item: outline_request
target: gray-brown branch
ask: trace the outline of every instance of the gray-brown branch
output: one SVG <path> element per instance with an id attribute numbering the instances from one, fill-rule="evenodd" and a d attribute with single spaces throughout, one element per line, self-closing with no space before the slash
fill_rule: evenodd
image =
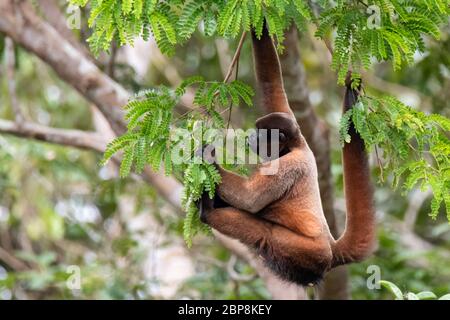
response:
<path id="1" fill-rule="evenodd" d="M 102 111 L 116 134 L 122 134 L 125 130 L 122 107 L 127 102 L 129 95 L 125 89 L 102 72 L 93 62 L 88 59 L 75 47 L 60 34 L 49 24 L 36 15 L 29 1 L 22 1 L 2 0 L 0 4 L 0 31 L 13 39 L 17 43 L 40 58 L 53 68 L 60 78 L 67 82 Z"/>
<path id="2" fill-rule="evenodd" d="M 7 37 L 5 39 L 5 49 L 6 73 L 8 85 L 8 91 L 10 103 L 16 122 L 19 123 L 23 122 L 24 118 L 21 110 L 17 100 L 16 90 L 15 67 L 15 55 L 14 44 L 11 38 Z"/>
<path id="3" fill-rule="evenodd" d="M 106 143 L 102 136 L 95 132 L 88 132 L 80 130 L 61 129 L 49 127 L 34 123 L 28 122 L 18 123 L 11 121 L 0 119 L 0 133 L 10 134 L 19 137 L 33 139 L 51 143 L 85 149 L 94 150 L 100 152 L 104 151 Z"/>

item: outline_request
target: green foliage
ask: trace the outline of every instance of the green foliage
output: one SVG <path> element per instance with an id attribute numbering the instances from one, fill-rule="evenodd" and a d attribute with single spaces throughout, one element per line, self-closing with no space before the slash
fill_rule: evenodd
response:
<path id="1" fill-rule="evenodd" d="M 438 298 L 433 292 L 429 291 L 423 291 L 416 294 L 411 292 L 403 293 L 398 287 L 398 286 L 391 282 L 384 280 L 379 281 L 380 285 L 388 290 L 394 295 L 396 300 L 437 300 L 435 299 L 442 300 L 450 300 L 450 294 L 447 294 Z"/>
<path id="2" fill-rule="evenodd" d="M 186 216 L 183 227 L 183 235 L 188 246 L 191 247 L 193 237 L 199 232 L 210 233 L 209 227 L 201 222 L 199 218 L 198 206 L 198 202 L 204 192 L 207 192 L 211 199 L 214 197 L 216 185 L 221 182 L 221 176 L 213 165 L 205 163 L 196 163 L 192 162 L 187 165 L 187 167 L 184 173 L 184 179 L 183 181 L 184 187 L 182 199 L 182 204 L 186 212 Z M 196 160 L 201 162 L 201 158 Z"/>
<path id="3" fill-rule="evenodd" d="M 129 102 L 126 107 L 126 118 L 128 121 L 128 132 L 109 143 L 105 152 L 102 162 L 103 164 L 113 156 L 117 151 L 122 150 L 124 151 L 123 157 L 120 168 L 120 174 L 122 178 L 128 176 L 134 163 L 136 172 L 141 173 L 147 163 L 156 171 L 159 170 L 160 164 L 166 154 L 169 150 L 168 145 L 170 141 L 169 131 L 173 113 L 173 108 L 177 102 L 166 87 L 162 87 L 158 90 L 150 90 L 140 93 L 135 100 Z M 166 168 L 167 172 L 172 169 Z"/>
<path id="4" fill-rule="evenodd" d="M 162 51 L 168 54 L 173 53 L 173 47 L 177 42 L 177 29 L 175 24 L 178 19 L 174 10 L 181 1 L 136 0 L 70 0 L 74 5 L 85 6 L 89 1 L 91 8 L 90 16 L 88 22 L 90 27 L 94 27 L 94 31 L 89 39 L 89 43 L 93 52 L 97 53 L 102 50 L 109 50 L 111 41 L 116 40 L 121 45 L 128 44 L 132 45 L 135 37 L 140 36 L 147 40 L 151 31 L 158 45 Z"/>
<path id="5" fill-rule="evenodd" d="M 110 167 L 97 170 L 98 155 L 94 152 L 49 144 L 2 134 L 0 140 L 0 232 L 7 245 L 2 246 L 12 256 L 27 263 L 30 267 L 24 270 L 11 268 L 6 261 L 0 261 L 0 297 L 6 299 L 162 299 L 158 288 L 165 289 L 166 282 L 160 282 L 158 273 L 144 273 L 149 268 L 142 268 L 149 258 L 164 272 L 167 260 L 154 259 L 154 252 L 163 252 L 175 245 L 182 232 L 182 224 L 178 216 L 168 213 L 165 203 L 151 186 L 139 179 L 116 179 Z M 394 279 L 402 291 L 418 293 L 429 289 L 440 298 L 450 291 L 448 253 L 450 242 L 450 225 L 441 217 L 432 223 L 424 215 L 426 208 L 421 209 L 412 234 L 405 234 L 397 218 L 402 218 L 410 199 L 389 189 L 388 185 L 377 185 L 378 209 L 385 214 L 379 228 L 379 245 L 376 253 L 363 262 L 349 266 L 351 274 L 349 285 L 353 299 L 393 299 L 388 290 L 368 290 L 366 266 L 379 265 L 384 279 Z M 18 97 L 25 112 L 32 118 L 54 127 L 93 130 L 88 103 L 74 90 L 49 71 L 45 63 L 18 47 L 15 77 L 19 88 Z M 199 244 L 189 252 L 195 258 L 195 276 L 179 289 L 173 298 L 212 299 L 271 299 L 263 280 L 241 281 L 228 273 L 230 252 L 209 239 L 198 239 Z M 420 108 L 449 116 L 450 95 L 448 79 L 450 43 L 449 38 L 445 33 L 442 37 L 445 42 L 427 42 L 427 55 L 414 66 L 395 73 L 382 66 L 374 71 L 384 79 L 407 86 L 426 96 Z M 319 84 L 324 100 L 316 109 L 319 114 L 330 111 L 327 106 L 335 104 L 338 92 L 332 82 L 323 80 L 330 72 L 319 64 L 320 72 L 310 65 L 307 70 L 310 82 Z M 189 64 L 176 66 L 181 74 L 203 73 L 212 79 L 221 73 L 215 55 L 213 59 L 204 59 L 195 71 Z M 154 229 L 140 224 L 136 230 L 136 218 L 146 220 L 151 216 L 163 229 L 163 238 L 149 251 L 149 238 L 154 236 Z M 73 291 L 66 286 L 69 275 L 67 266 L 80 265 L 82 289 Z M 339 193 L 343 190 L 339 173 L 341 152 L 337 145 L 332 145 L 333 169 L 338 179 L 334 189 Z M 116 71 L 116 79 L 127 88 L 140 88 L 132 73 L 123 77 Z M 238 261 L 233 269 L 247 277 L 255 273 L 247 263 Z M 188 46 L 177 50 L 177 59 L 185 59 L 197 55 L 197 51 Z M 215 39 L 196 37 L 195 45 L 200 51 L 211 45 Z M 306 48 L 302 51 L 305 61 L 316 59 L 316 51 Z M 8 97 L 7 80 L 4 76 L 0 82 L 0 96 Z M 7 104 L 0 111 L 4 119 L 14 119 Z M 244 66 L 249 59 L 249 52 L 243 51 L 239 65 Z M 424 251 L 414 245 L 424 240 L 428 249 Z M 252 76 L 243 67 L 239 74 L 247 79 Z M 161 82 L 160 74 L 156 71 L 152 76 L 152 81 Z M 66 211 L 60 211 L 61 204 L 70 205 Z M 58 230 L 65 231 L 62 239 Z M 3 41 L 0 35 L 0 53 Z M 55 90 L 61 94 L 55 98 Z M 249 125 L 250 117 L 244 122 Z"/>
<path id="6" fill-rule="evenodd" d="M 89 40 L 92 51 L 97 53 L 101 50 L 108 50 L 112 40 L 116 40 L 122 45 L 127 43 L 132 44 L 134 38 L 140 36 L 146 40 L 151 32 L 163 52 L 167 54 L 174 54 L 174 45 L 188 40 L 201 24 L 203 32 L 206 36 L 212 36 L 216 34 L 230 38 L 234 38 L 243 31 L 248 31 L 253 27 L 260 36 L 265 16 L 272 35 L 276 36 L 280 49 L 284 38 L 284 31 L 293 22 L 300 28 L 304 27 L 306 22 L 312 18 L 312 12 L 306 0 L 288 0 L 253 0 L 209 0 L 205 1 L 195 0 L 173 0 L 169 1 L 151 0 L 69 0 L 72 4 L 83 6 L 90 2 L 91 10 L 89 21 L 89 26 L 94 28 L 94 32 Z"/>
<path id="7" fill-rule="evenodd" d="M 393 192 L 387 187 L 380 186 L 377 194 L 385 199 L 379 203 L 378 209 L 386 213 L 383 219 L 383 223 L 379 225 L 377 237 L 378 241 L 378 248 L 375 253 L 363 262 L 349 266 L 351 278 L 350 286 L 353 299 L 364 299 L 373 300 L 392 299 L 392 294 L 387 290 L 368 290 L 367 283 L 369 277 L 379 270 L 383 279 L 395 279 L 402 291 L 406 288 L 411 292 L 433 291 L 439 297 L 447 294 L 450 290 L 448 260 L 445 256 L 448 250 L 448 238 L 450 225 L 442 219 L 442 223 L 429 223 L 426 217 L 419 219 L 415 227 L 415 236 L 423 239 L 429 235 L 437 233 L 439 229 L 447 231 L 432 239 L 434 245 L 428 250 L 420 250 L 405 235 L 401 222 L 398 218 L 403 217 L 404 207 L 408 205 L 408 200 Z M 421 211 L 420 216 L 426 212 Z"/>
<path id="8" fill-rule="evenodd" d="M 431 217 L 436 218 L 442 203 L 446 208 L 448 220 L 450 221 L 450 164 L 450 140 L 448 136 L 450 129 L 450 120 L 437 114 L 426 115 L 405 105 L 393 97 L 387 97 L 378 99 L 362 96 L 356 106 L 344 114 L 341 121 L 341 141 L 349 142 L 348 128 L 351 122 L 364 141 L 368 152 L 374 148 L 379 147 L 384 151 L 383 156 L 385 172 L 393 174 L 393 186 L 397 187 L 403 180 L 403 189 L 407 191 L 418 185 L 422 189 L 432 188 L 434 196 L 431 205 Z"/>
<path id="9" fill-rule="evenodd" d="M 234 39 L 242 32 L 254 29 L 257 35 L 261 35 L 264 18 L 267 22 L 270 34 L 276 38 L 279 50 L 283 50 L 284 32 L 293 23 L 302 31 L 308 23 L 314 23 L 317 27 L 316 36 L 326 41 L 335 32 L 332 68 L 338 72 L 338 83 L 343 83 L 348 69 L 356 72 L 369 67 L 373 59 L 380 61 L 393 60 L 394 69 L 399 69 L 403 63 L 412 63 L 414 52 L 424 50 L 424 34 L 438 39 L 440 35 L 439 25 L 447 21 L 450 13 L 448 0 L 373 0 L 366 4 L 362 1 L 317 1 L 315 9 L 320 15 L 315 17 L 311 2 L 304 0 L 209 0 L 205 1 L 195 0 L 126 0 L 69 0 L 74 4 L 84 6 L 89 2 L 91 7 L 89 25 L 95 29 L 89 41 L 94 53 L 109 49 L 111 41 L 115 39 L 122 45 L 128 43 L 132 44 L 135 37 L 142 36 L 145 40 L 152 33 L 160 49 L 167 54 L 174 54 L 174 45 L 188 40 L 200 25 L 206 36 L 218 35 Z"/>
<path id="10" fill-rule="evenodd" d="M 90 2 L 91 11 L 88 24 L 95 29 L 89 41 L 93 51 L 107 50 L 114 39 L 122 45 L 127 43 L 132 44 L 135 37 L 140 36 L 146 39 L 151 32 L 161 50 L 168 54 L 174 53 L 174 45 L 186 42 L 200 26 L 206 36 L 218 35 L 230 38 L 234 38 L 244 31 L 254 30 L 260 36 L 266 19 L 270 34 L 276 38 L 278 47 L 282 51 L 285 30 L 294 22 L 300 29 L 313 22 L 317 27 L 316 36 L 326 41 L 330 35 L 335 34 L 333 55 L 331 67 L 338 72 L 338 82 L 343 83 L 347 71 L 351 69 L 354 75 L 358 75 L 359 71 L 370 66 L 373 60 L 392 60 L 396 70 L 406 63 L 411 63 L 415 52 L 424 50 L 423 35 L 440 38 L 439 25 L 447 20 L 450 12 L 447 0 L 420 1 L 416 0 L 376 0 L 365 3 L 361 1 L 318 1 L 314 12 L 309 1 L 299 0 L 209 0 L 205 1 L 191 0 L 162 1 L 158 0 L 70 0 L 75 4 L 83 6 Z M 449 172 L 448 139 L 439 127 L 448 131 L 446 119 L 433 115 L 428 116 L 414 111 L 391 98 L 376 100 L 364 98 L 359 107 L 345 114 L 341 122 L 341 142 L 349 142 L 348 128 L 351 119 L 365 141 L 368 148 L 379 146 L 384 150 L 386 171 L 393 172 L 395 186 L 404 178 L 403 187 L 408 191 L 416 185 L 433 188 L 434 197 L 431 207 L 431 216 L 436 217 L 441 206 L 445 204 L 450 220 Z M 226 125 L 217 107 L 235 105 L 241 100 L 250 106 L 253 93 L 249 87 L 237 80 L 230 83 L 208 82 L 197 76 L 186 80 L 173 92 L 166 88 L 147 92 L 127 105 L 128 132 L 110 143 L 105 154 L 105 161 L 119 150 L 123 150 L 123 157 L 120 169 L 120 176 L 127 176 L 133 168 L 139 174 L 147 163 L 156 171 L 163 162 L 166 174 L 172 172 L 172 145 L 169 130 L 172 123 L 173 108 L 187 86 L 196 85 L 197 89 L 193 104 L 203 110 L 213 127 L 221 128 Z M 202 177 L 193 175 L 190 180 L 184 179 L 185 184 L 194 179 L 196 183 L 188 191 L 184 204 L 188 213 L 185 228 L 186 240 L 195 233 L 195 226 L 199 225 L 194 219 L 195 203 L 198 199 L 194 192 L 200 192 L 209 178 L 206 166 L 197 165 L 183 172 L 194 173 L 203 172 Z"/>
<path id="11" fill-rule="evenodd" d="M 229 38 L 235 38 L 244 31 L 254 30 L 257 35 L 261 35 L 265 19 L 271 35 L 276 38 L 279 50 L 283 49 L 284 32 L 294 22 L 299 29 L 304 29 L 307 24 L 314 24 L 317 28 L 315 35 L 325 41 L 334 40 L 331 68 L 338 72 L 338 82 L 343 84 L 347 70 L 352 70 L 355 76 L 359 75 L 362 69 L 369 68 L 373 61 L 392 61 L 395 71 L 405 64 L 413 63 L 415 53 L 425 51 L 424 36 L 440 39 L 439 26 L 448 20 L 450 13 L 448 0 L 420 0 L 326 1 L 316 1 L 314 5 L 306 0 L 115 0 L 70 0 L 80 6 L 90 5 L 89 25 L 94 29 L 89 41 L 94 53 L 109 49 L 111 41 L 116 40 L 121 45 L 128 43 L 132 44 L 135 37 L 141 36 L 146 40 L 151 32 L 160 49 L 167 54 L 174 54 L 174 45 L 186 42 L 198 28 L 207 36 L 219 35 Z M 341 123 L 341 142 L 349 142 L 348 128 L 351 120 L 369 148 L 377 145 L 384 150 L 386 172 L 393 172 L 394 187 L 402 180 L 405 191 L 418 185 L 422 188 L 430 187 L 435 195 L 431 205 L 431 215 L 434 219 L 443 203 L 446 207 L 450 221 L 449 170 L 449 148 L 448 138 L 443 131 L 448 131 L 448 119 L 434 115 L 429 116 L 411 109 L 392 98 L 374 99 L 362 98 L 359 106 L 343 116 Z M 197 85 L 194 103 L 203 112 L 193 116 L 198 118 L 205 114 L 213 127 L 222 128 L 225 124 L 217 106 L 225 107 L 242 101 L 251 105 L 252 90 L 238 80 L 230 83 L 207 82 L 198 77 L 186 79 L 181 86 L 173 92 L 166 88 L 145 93 L 143 97 L 129 103 L 127 107 L 128 133 L 110 143 L 105 154 L 105 161 L 119 150 L 124 150 L 120 171 L 121 176 L 127 176 L 133 168 L 139 174 L 147 163 L 156 171 L 163 162 L 166 174 L 172 172 L 170 128 L 174 106 L 188 85 Z M 185 233 L 187 240 L 197 224 L 194 220 L 195 192 L 200 192 L 208 180 L 207 167 L 189 167 L 188 173 L 203 172 L 202 178 L 193 175 L 196 185 L 191 187 L 184 203 L 188 211 Z"/>
<path id="12" fill-rule="evenodd" d="M 178 293 L 178 297 L 194 297 L 192 293 L 195 292 L 196 299 L 223 299 L 227 300 L 246 299 L 270 299 L 270 295 L 265 287 L 264 283 L 260 278 L 255 276 L 251 279 L 255 272 L 248 264 L 238 261 L 233 267 L 238 273 L 244 277 L 248 277 L 249 281 L 241 282 L 233 281 L 228 273 L 224 271 L 224 265 L 230 265 L 230 258 L 228 252 L 223 252 L 227 249 L 217 249 L 213 251 L 205 251 L 204 246 L 201 252 L 209 257 L 215 257 L 214 263 L 210 264 L 207 269 L 196 273 L 188 280 L 183 284 Z"/>
<path id="13" fill-rule="evenodd" d="M 12 241 L 13 247 L 8 249 L 15 260 L 26 264 L 24 268 L 12 268 L 4 260 L 0 261 L 0 291 L 2 299 L 21 299 L 25 298 L 44 299 L 79 299 L 80 296 L 99 299 L 113 299 L 138 298 L 136 291 L 146 280 L 141 268 L 139 257 L 148 250 L 137 246 L 130 249 L 126 257 L 127 265 L 118 267 L 118 261 L 123 260 L 124 248 L 117 248 L 112 242 L 118 239 L 136 237 L 135 231 L 124 226 L 113 238 L 106 235 L 104 225 L 111 222 L 120 223 L 117 206 L 119 195 L 131 197 L 137 201 L 139 197 L 145 195 L 147 209 L 151 203 L 149 195 L 150 188 L 144 184 L 134 184 L 131 193 L 123 189 L 125 182 L 114 179 L 100 179 L 96 164 L 98 157 L 95 153 L 10 137 L 1 135 L 0 140 L 1 147 L 0 156 L 0 198 L 1 208 L 0 231 L 4 237 Z M 78 292 L 70 290 L 66 284 L 72 273 L 69 266 L 79 266 L 82 276 L 82 288 Z M 77 101 L 70 97 L 73 106 L 70 111 L 58 109 L 55 114 L 68 121 L 77 122 L 76 114 L 83 105 L 83 100 Z M 33 249 L 23 248 L 17 238 L 33 245 Z M 30 190 L 28 197 L 22 197 L 23 190 Z M 80 216 L 80 212 L 86 210 L 91 214 Z M 45 83 L 41 77 L 39 84 L 45 87 Z M 86 254 L 90 255 L 89 261 L 85 260 Z M 29 215 L 29 210 L 33 210 L 33 215 Z M 91 219 L 84 220 L 90 215 Z"/>
<path id="14" fill-rule="evenodd" d="M 379 61 L 392 60 L 395 70 L 399 69 L 403 63 L 411 63 L 415 52 L 424 50 L 423 34 L 439 39 L 440 35 L 439 25 L 447 21 L 450 11 L 447 0 L 430 1 L 416 0 L 374 0 L 365 5 L 360 1 L 339 1 L 337 6 L 327 5 L 318 19 L 318 28 L 316 34 L 319 38 L 326 39 L 334 30 L 336 33 L 332 63 L 332 68 L 338 71 L 338 82 L 343 84 L 348 70 L 354 70 L 358 72 L 363 68 L 369 68 L 373 57 Z"/>
<path id="15" fill-rule="evenodd" d="M 227 83 L 214 81 L 208 82 L 201 77 L 197 76 L 184 80 L 180 86 L 174 90 L 170 90 L 164 86 L 154 89 L 141 92 L 125 106 L 128 131 L 108 144 L 101 163 L 104 164 L 119 151 L 124 151 L 120 167 L 120 177 L 127 177 L 133 168 L 136 173 L 141 173 L 147 163 L 153 171 L 158 171 L 163 164 L 166 174 L 170 174 L 174 170 L 181 174 L 184 186 L 182 205 L 187 214 L 184 223 L 184 236 L 188 246 L 192 246 L 192 237 L 200 231 L 208 232 L 208 227 L 199 221 L 197 202 L 205 190 L 212 199 L 214 195 L 216 186 L 220 181 L 220 176 L 214 166 L 204 162 L 194 154 L 203 144 L 212 142 L 203 137 L 204 127 L 201 122 L 207 123 L 209 128 L 224 128 L 225 124 L 220 111 L 225 108 L 242 103 L 252 105 L 253 90 L 246 84 L 237 80 Z M 173 109 L 185 92 L 187 87 L 197 85 L 192 110 L 203 109 L 204 112 L 189 113 L 177 119 L 173 119 Z M 181 156 L 183 161 L 174 164 L 172 160 L 174 156 Z M 175 129 L 185 129 L 182 135 L 172 134 Z M 184 151 L 182 155 L 177 153 L 180 149 Z"/>

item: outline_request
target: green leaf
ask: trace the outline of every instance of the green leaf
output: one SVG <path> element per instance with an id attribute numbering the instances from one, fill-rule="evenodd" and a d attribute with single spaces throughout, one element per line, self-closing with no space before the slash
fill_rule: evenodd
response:
<path id="1" fill-rule="evenodd" d="M 396 300 L 403 300 L 403 294 L 401 290 L 393 283 L 385 280 L 380 280 L 379 283 L 382 286 L 387 289 L 395 296 Z"/>
<path id="2" fill-rule="evenodd" d="M 420 299 L 416 294 L 409 292 L 408 292 L 405 297 L 406 297 L 407 300 L 420 300 Z"/>
<path id="3" fill-rule="evenodd" d="M 427 291 L 423 291 L 419 293 L 418 292 L 417 297 L 421 300 L 426 300 L 437 299 L 437 297 L 433 292 Z"/>
<path id="4" fill-rule="evenodd" d="M 448 294 L 446 294 L 440 297 L 439 300 L 450 300 L 450 293 Z"/>
<path id="5" fill-rule="evenodd" d="M 120 167 L 119 173 L 122 178 L 127 177 L 130 173 L 134 158 L 135 153 L 134 152 L 134 148 L 131 146 L 124 150 L 124 154 Z"/>

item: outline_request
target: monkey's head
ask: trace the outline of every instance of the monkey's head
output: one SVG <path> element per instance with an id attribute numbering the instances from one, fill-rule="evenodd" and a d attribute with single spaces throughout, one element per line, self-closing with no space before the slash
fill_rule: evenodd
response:
<path id="1" fill-rule="evenodd" d="M 292 147 L 300 147 L 302 138 L 299 126 L 295 118 L 290 114 L 282 112 L 273 112 L 256 120 L 256 126 L 257 130 L 256 133 L 249 136 L 249 144 L 252 150 L 260 156 L 264 158 L 268 158 L 270 159 L 274 158 L 271 153 L 273 143 L 278 143 L 278 148 L 277 152 L 280 157 L 288 153 Z M 276 128 L 278 131 L 278 135 L 275 130 Z"/>

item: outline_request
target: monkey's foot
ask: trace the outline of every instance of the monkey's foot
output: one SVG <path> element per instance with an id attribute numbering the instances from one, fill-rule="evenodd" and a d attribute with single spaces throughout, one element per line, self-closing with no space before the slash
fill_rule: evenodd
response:
<path id="1" fill-rule="evenodd" d="M 208 193 L 204 192 L 206 193 L 203 193 L 202 197 L 198 203 L 199 212 L 200 216 L 200 220 L 204 223 L 207 223 L 207 217 L 206 217 L 208 213 L 214 210 L 214 199 L 210 199 Z"/>

